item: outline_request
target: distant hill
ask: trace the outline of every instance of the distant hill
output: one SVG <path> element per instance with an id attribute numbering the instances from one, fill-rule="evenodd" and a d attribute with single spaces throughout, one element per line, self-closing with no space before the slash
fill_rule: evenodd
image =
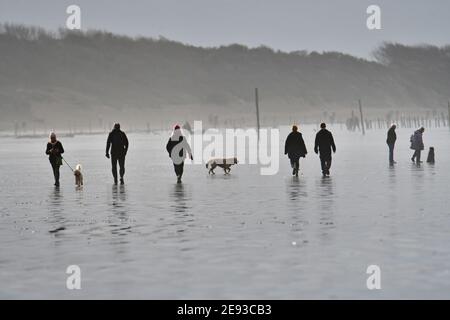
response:
<path id="1" fill-rule="evenodd" d="M 99 31 L 50 33 L 39 28 L 3 24 L 0 28 L 0 129 L 11 128 L 14 121 L 55 128 L 65 128 L 69 125 L 103 127 L 118 119 L 130 123 L 153 126 L 196 119 L 210 120 L 217 116 L 221 119 L 251 119 L 254 109 L 254 88 L 259 87 L 263 120 L 278 119 L 318 117 L 324 112 L 336 113 L 338 117 L 345 117 L 361 98 L 368 113 L 383 112 L 390 110 L 431 110 L 445 108 L 450 95 L 450 47 L 420 46 L 415 47 L 386 43 L 374 52 L 375 62 L 336 52 L 319 53 L 302 51 L 287 53 L 264 47 L 250 49 L 238 44 L 214 48 L 196 47 L 164 39 L 132 38 Z"/>

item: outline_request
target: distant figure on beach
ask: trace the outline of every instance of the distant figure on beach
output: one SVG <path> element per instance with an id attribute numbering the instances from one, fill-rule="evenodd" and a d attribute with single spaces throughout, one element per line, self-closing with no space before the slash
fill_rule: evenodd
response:
<path id="1" fill-rule="evenodd" d="M 285 143 L 285 155 L 287 154 L 290 160 L 291 166 L 293 170 L 292 174 L 298 177 L 299 167 L 299 161 L 300 157 L 306 157 L 307 151 L 302 135 L 298 130 L 298 126 L 294 125 L 293 124 L 292 131 L 288 136 Z"/>
<path id="2" fill-rule="evenodd" d="M 109 133 L 106 145 L 106 157 L 111 159 L 112 167 L 112 172 L 114 180 L 114 184 L 117 185 L 118 181 L 117 172 L 117 163 L 119 163 L 120 171 L 119 170 L 120 178 L 120 182 L 123 186 L 124 182 L 125 166 L 125 160 L 126 156 L 129 146 L 129 142 L 125 133 L 120 129 L 120 124 L 115 122 L 113 130 Z M 111 156 L 109 152 L 111 148 Z"/>
<path id="3" fill-rule="evenodd" d="M 49 141 L 47 144 L 46 150 L 46 154 L 49 155 L 49 160 L 52 167 L 55 182 L 54 185 L 59 187 L 60 183 L 59 181 L 60 177 L 60 167 L 62 164 L 62 154 L 64 153 L 64 149 L 62 144 L 61 142 L 57 140 L 55 132 L 51 132 L 49 136 Z"/>
<path id="4" fill-rule="evenodd" d="M 393 165 L 397 163 L 394 160 L 394 151 L 395 145 L 397 138 L 396 131 L 396 124 L 392 124 L 390 128 L 387 133 L 387 139 L 386 141 L 389 148 L 389 161 L 390 165 Z"/>
<path id="5" fill-rule="evenodd" d="M 166 146 L 166 149 L 169 154 L 169 156 L 172 160 L 174 167 L 175 173 L 177 177 L 177 182 L 181 184 L 181 181 L 184 169 L 184 161 L 188 153 L 192 161 L 193 159 L 192 152 L 190 147 L 188 143 L 182 133 L 179 125 L 175 125 L 175 126 Z"/>
<path id="6" fill-rule="evenodd" d="M 416 130 L 410 139 L 411 144 L 410 148 L 415 151 L 411 159 L 413 163 L 414 161 L 418 166 L 421 162 L 422 164 L 421 157 L 421 151 L 424 150 L 423 135 L 425 129 L 426 128 L 422 127 L 420 129 Z"/>
<path id="7" fill-rule="evenodd" d="M 323 176 L 325 177 L 330 175 L 330 169 L 332 161 L 332 150 L 335 154 L 336 148 L 333 136 L 331 132 L 326 129 L 326 124 L 321 122 L 320 129 L 316 135 L 315 141 L 315 145 L 314 150 L 316 154 L 320 153 L 321 167 Z"/>

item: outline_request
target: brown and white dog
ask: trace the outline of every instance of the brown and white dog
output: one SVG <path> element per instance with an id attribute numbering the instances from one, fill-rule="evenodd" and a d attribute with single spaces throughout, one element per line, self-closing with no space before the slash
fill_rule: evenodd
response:
<path id="1" fill-rule="evenodd" d="M 215 174 L 213 170 L 217 167 L 223 168 L 225 174 L 229 174 L 231 170 L 231 166 L 238 163 L 238 161 L 236 157 L 232 158 L 222 159 L 212 159 L 207 162 L 206 166 L 207 170 L 209 167 L 209 174 Z"/>
<path id="2" fill-rule="evenodd" d="M 83 184 L 83 175 L 81 171 L 82 168 L 80 164 L 77 164 L 74 171 L 75 181 L 75 185 L 79 187 L 81 187 Z"/>

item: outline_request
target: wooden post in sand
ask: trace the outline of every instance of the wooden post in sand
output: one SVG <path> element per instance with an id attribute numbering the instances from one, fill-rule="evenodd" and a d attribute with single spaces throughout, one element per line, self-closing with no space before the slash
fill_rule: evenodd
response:
<path id="1" fill-rule="evenodd" d="M 448 102 L 448 125 L 450 131 L 450 99 Z"/>
<path id="2" fill-rule="evenodd" d="M 255 97 L 256 111 L 257 129 L 257 135 L 258 143 L 259 145 L 260 131 L 260 123 L 259 106 L 259 99 L 258 88 L 255 88 Z"/>
<path id="3" fill-rule="evenodd" d="M 362 104 L 360 99 L 358 100 L 360 113 L 361 121 L 362 134 L 365 135 L 365 128 L 363 115 L 362 108 Z"/>

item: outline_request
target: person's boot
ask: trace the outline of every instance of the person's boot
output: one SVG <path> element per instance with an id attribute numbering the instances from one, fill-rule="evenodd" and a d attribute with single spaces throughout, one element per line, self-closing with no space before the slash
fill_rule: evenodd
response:
<path id="1" fill-rule="evenodd" d="M 296 169 L 294 166 L 292 173 L 292 175 L 295 175 L 296 173 Z"/>
<path id="2" fill-rule="evenodd" d="M 55 182 L 54 186 L 59 187 L 60 185 L 59 181 L 55 181 Z"/>
<path id="3" fill-rule="evenodd" d="M 114 185 L 117 185 L 118 183 L 118 182 L 117 178 L 114 178 Z"/>
<path id="4" fill-rule="evenodd" d="M 298 171 L 300 170 L 296 169 L 295 170 L 295 177 L 298 177 Z"/>
<path id="5" fill-rule="evenodd" d="M 124 185 L 124 179 L 122 178 L 120 178 L 120 184 L 123 185 Z"/>
<path id="6" fill-rule="evenodd" d="M 181 175 L 178 175 L 177 178 L 177 183 L 181 183 L 182 182 L 181 179 Z"/>

